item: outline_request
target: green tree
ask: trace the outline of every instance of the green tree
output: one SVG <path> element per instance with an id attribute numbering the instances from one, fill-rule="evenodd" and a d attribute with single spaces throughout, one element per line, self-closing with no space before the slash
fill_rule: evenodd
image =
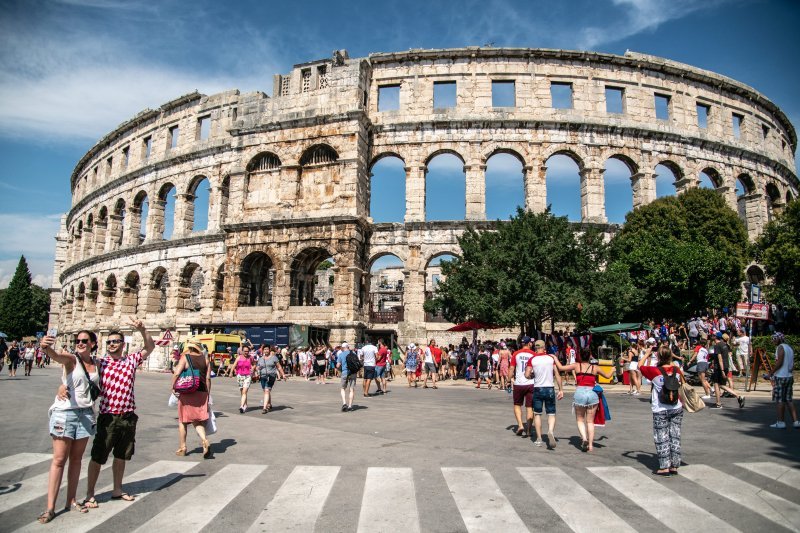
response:
<path id="1" fill-rule="evenodd" d="M 33 294 L 31 287 L 31 275 L 25 257 L 21 256 L 14 275 L 8 287 L 3 293 L 0 303 L 0 329 L 12 338 L 20 338 L 34 333 Z"/>
<path id="2" fill-rule="evenodd" d="M 766 273 L 771 279 L 765 288 L 766 299 L 771 303 L 778 304 L 795 313 L 800 309 L 800 200 L 794 200 L 787 204 L 784 211 L 768 224 L 757 244 L 758 257 L 766 268 Z"/>
<path id="3" fill-rule="evenodd" d="M 691 189 L 677 196 L 661 198 L 628 214 L 624 226 L 611 242 L 611 270 L 626 269 L 633 283 L 641 293 L 634 309 L 639 318 L 683 318 L 696 311 L 730 305 L 738 300 L 748 246 L 746 229 L 736 213 L 728 207 L 721 195 L 709 189 Z"/>
<path id="4" fill-rule="evenodd" d="M 33 332 L 43 332 L 47 330 L 49 320 L 50 302 L 50 294 L 47 290 L 33 283 L 31 286 L 32 302 L 31 306 L 32 308 Z"/>
<path id="5" fill-rule="evenodd" d="M 602 303 L 594 299 L 633 287 L 625 280 L 627 272 L 617 269 L 605 273 L 598 268 L 607 253 L 600 234 L 588 231 L 578 239 L 566 217 L 555 217 L 549 210 L 538 215 L 519 209 L 509 222 L 498 222 L 497 229 L 479 232 L 470 228 L 459 239 L 462 256 L 441 265 L 445 280 L 439 284 L 435 298 L 425 303 L 426 311 L 441 310 L 446 319 L 456 322 L 473 319 L 508 327 L 519 327 L 524 334 L 540 328 L 546 320 L 587 322 L 591 320 L 619 319 L 630 297 L 625 296 Z"/>

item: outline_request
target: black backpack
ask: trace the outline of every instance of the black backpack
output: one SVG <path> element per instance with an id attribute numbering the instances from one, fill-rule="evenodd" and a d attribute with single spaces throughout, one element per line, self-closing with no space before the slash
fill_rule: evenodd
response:
<path id="1" fill-rule="evenodd" d="M 661 373 L 664 381 L 659 394 L 659 402 L 662 404 L 673 405 L 678 403 L 679 399 L 679 394 L 680 382 L 677 376 L 678 373 L 676 369 L 672 374 L 667 374 L 663 368 L 659 367 Z"/>
<path id="2" fill-rule="evenodd" d="M 353 375 L 357 374 L 363 365 L 357 356 L 353 351 L 349 351 L 346 357 L 346 364 L 349 375 Z"/>

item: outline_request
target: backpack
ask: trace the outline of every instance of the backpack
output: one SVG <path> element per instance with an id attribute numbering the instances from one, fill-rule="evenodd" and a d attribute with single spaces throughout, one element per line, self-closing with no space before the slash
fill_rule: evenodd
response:
<path id="1" fill-rule="evenodd" d="M 349 351 L 347 355 L 345 360 L 348 372 L 348 375 L 355 375 L 363 366 L 361 362 L 353 351 Z"/>
<path id="2" fill-rule="evenodd" d="M 680 382 L 677 376 L 677 369 L 671 374 L 667 374 L 663 368 L 659 366 L 659 369 L 663 377 L 664 382 L 659 393 L 659 403 L 664 404 L 673 405 L 678 403 L 679 397 Z"/>

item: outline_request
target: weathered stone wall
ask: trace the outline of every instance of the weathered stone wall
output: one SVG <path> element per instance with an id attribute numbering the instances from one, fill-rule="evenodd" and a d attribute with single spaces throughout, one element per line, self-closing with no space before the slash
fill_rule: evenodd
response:
<path id="1" fill-rule="evenodd" d="M 354 339 L 367 329 L 396 330 L 402 342 L 423 341 L 450 324 L 428 322 L 422 306 L 430 284 L 430 261 L 439 255 L 459 253 L 456 240 L 468 224 L 486 228 L 485 175 L 488 158 L 499 152 L 514 154 L 523 164 L 525 208 L 538 212 L 546 209 L 546 164 L 553 154 L 566 154 L 579 164 L 583 223 L 606 225 L 603 172 L 608 158 L 621 159 L 629 167 L 634 208 L 655 199 L 655 165 L 665 164 L 677 174 L 676 190 L 698 186 L 701 171 L 713 177 L 717 189 L 745 220 L 751 239 L 757 236 L 772 213 L 799 193 L 794 158 L 796 132 L 780 109 L 754 90 L 729 78 L 659 58 L 628 53 L 624 56 L 551 50 L 465 48 L 452 50 L 418 50 L 353 59 L 338 51 L 332 59 L 298 65 L 288 74 L 275 76 L 272 95 L 231 91 L 210 96 L 192 93 L 135 116 L 99 141 L 78 163 L 71 178 L 72 206 L 57 237 L 51 323 L 67 336 L 85 326 L 103 333 L 120 325 L 127 314 L 142 315 L 153 332 L 169 328 L 185 333 L 191 324 L 254 323 L 301 323 L 330 326 L 335 340 Z M 466 221 L 425 221 L 425 184 L 428 162 L 439 153 L 455 153 L 464 163 L 466 182 Z M 375 162 L 387 155 L 400 157 L 406 167 L 405 224 L 374 224 L 370 216 L 370 172 Z M 394 254 L 404 263 L 404 319 L 398 324 L 372 324 L 369 311 L 370 266 L 379 256 Z M 307 306 L 317 264 L 329 257 L 334 259 L 331 307 Z M 456 82 L 456 107 L 434 108 L 433 82 Z M 514 107 L 492 107 L 492 81 L 514 81 Z M 208 228 L 193 230 L 199 183 L 209 184 Z M 550 83 L 572 84 L 572 108 L 552 109 Z M 605 87 L 624 89 L 624 113 L 606 113 Z M 399 110 L 379 109 L 381 86 L 399 86 Z M 164 240 L 166 199 L 173 189 L 176 195 L 172 236 Z M 654 94 L 670 96 L 669 119 L 656 119 Z M 697 103 L 710 107 L 708 127 L 698 127 Z M 733 131 L 733 113 L 744 118 L 738 139 Z M 139 223 L 145 198 L 149 209 L 143 227 Z M 736 198 L 736 179 L 747 192 Z"/>

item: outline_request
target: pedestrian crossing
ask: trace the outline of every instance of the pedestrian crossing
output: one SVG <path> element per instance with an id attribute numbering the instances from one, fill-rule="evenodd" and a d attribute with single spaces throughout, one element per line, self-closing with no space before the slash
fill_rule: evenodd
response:
<path id="1" fill-rule="evenodd" d="M 773 462 L 738 463 L 723 470 L 706 465 L 685 465 L 677 479 L 656 478 L 642 468 L 630 466 L 565 467 L 555 466 L 509 468 L 498 472 L 479 467 L 440 467 L 434 476 L 429 468 L 420 473 L 409 467 L 368 467 L 355 477 L 350 467 L 299 465 L 291 469 L 260 464 L 228 464 L 215 469 L 212 463 L 187 460 L 158 461 L 137 470 L 131 462 L 123 488 L 137 498 L 133 503 L 108 502 L 111 484 L 97 491 L 100 506 L 87 513 L 62 513 L 44 528 L 34 520 L 46 500 L 47 472 L 25 477 L 26 469 L 39 464 L 38 473 L 50 458 L 48 454 L 20 454 L 0 459 L 0 522 L 3 530 L 77 532 L 100 528 L 142 532 L 176 530 L 197 531 L 217 526 L 218 517 L 225 516 L 225 529 L 232 531 L 306 532 L 327 531 L 342 502 L 340 490 L 352 494 L 353 506 L 360 505 L 352 527 L 359 533 L 399 532 L 416 533 L 434 528 L 420 509 L 427 509 L 423 494 L 430 494 L 433 486 L 448 489 L 453 520 L 443 529 L 476 533 L 501 531 L 513 533 L 535 531 L 545 524 L 562 523 L 559 529 L 580 532 L 634 532 L 642 523 L 631 516 L 649 517 L 646 529 L 653 530 L 656 523 L 675 531 L 737 531 L 749 529 L 729 509 L 746 508 L 763 529 L 778 527 L 800 532 L 800 488 L 797 484 L 800 469 Z M 231 526 L 229 507 L 236 508 L 243 494 L 250 503 L 249 512 L 236 514 L 242 519 Z M 27 524 L 7 520 L 19 515 L 18 507 L 31 517 Z M 747 477 L 757 484 L 737 478 L 737 468 L 761 475 Z M 18 479 L 22 480 L 7 485 L 2 479 Z M 100 477 L 108 481 L 110 470 Z"/>

